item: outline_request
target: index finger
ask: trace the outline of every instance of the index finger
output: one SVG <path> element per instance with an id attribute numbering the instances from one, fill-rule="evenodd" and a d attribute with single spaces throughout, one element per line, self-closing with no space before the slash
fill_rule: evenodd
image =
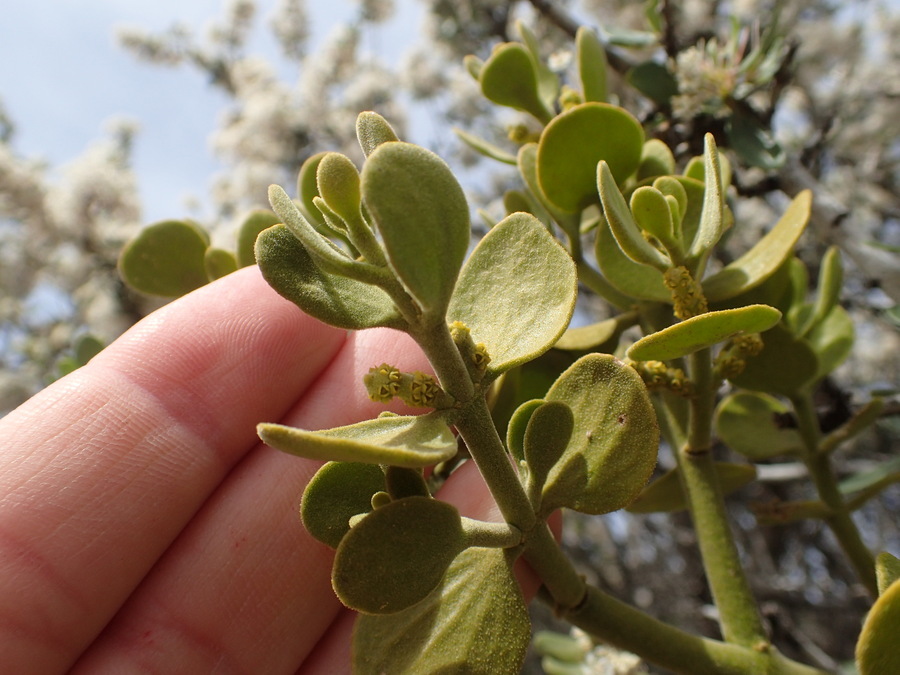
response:
<path id="1" fill-rule="evenodd" d="M 280 419 L 340 348 L 346 334 L 313 320 L 273 292 L 254 268 L 235 273 L 163 308 L 134 327 L 86 366 L 48 388 L 0 421 L 0 436 L 8 441 L 0 457 L 0 661 L 12 672 L 49 672 L 66 668 L 93 639 L 235 463 L 256 444 L 255 425 L 261 420 Z"/>

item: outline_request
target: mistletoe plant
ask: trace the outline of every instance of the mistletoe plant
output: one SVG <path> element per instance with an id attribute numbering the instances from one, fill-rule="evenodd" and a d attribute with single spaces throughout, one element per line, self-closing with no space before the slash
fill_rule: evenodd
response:
<path id="1" fill-rule="evenodd" d="M 562 86 L 540 58 L 534 36 L 520 25 L 524 42 L 501 45 L 485 63 L 470 57 L 467 66 L 489 100 L 530 114 L 541 128 L 518 138 L 516 155 L 466 134 L 463 139 L 484 154 L 518 166 L 524 188 L 506 194 L 507 216 L 492 226 L 470 254 L 470 207 L 452 171 L 437 155 L 398 138 L 387 121 L 372 111 L 359 115 L 356 132 L 366 160 L 359 170 L 347 156 L 332 152 L 316 154 L 300 169 L 297 200 L 275 185 L 269 191 L 273 212 L 255 212 L 242 227 L 237 255 L 209 247 L 208 236 L 193 222 L 168 221 L 147 229 L 122 255 L 123 275 L 145 291 L 176 295 L 255 259 L 272 288 L 323 322 L 352 331 L 385 326 L 409 333 L 430 360 L 433 375 L 375 363 L 361 384 L 375 401 L 402 400 L 422 414 L 393 415 L 319 432 L 268 423 L 259 424 L 260 438 L 276 449 L 325 462 L 304 490 L 300 514 L 309 533 L 335 550 L 332 583 L 341 602 L 359 612 L 354 637 L 353 667 L 360 673 L 438 672 L 511 673 L 521 669 L 530 639 L 529 615 L 511 565 L 523 557 L 542 581 L 540 596 L 563 618 L 600 639 L 677 672 L 696 674 L 810 674 L 822 672 L 784 657 L 769 640 L 728 523 L 723 496 L 755 477 L 753 462 L 791 454 L 807 462 L 818 496 L 810 501 L 780 504 L 758 515 L 770 523 L 820 517 L 831 527 L 875 601 L 857 650 L 862 673 L 900 672 L 900 657 L 891 640 L 900 619 L 900 561 L 886 553 L 872 558 L 849 515 L 898 477 L 888 470 L 839 485 L 830 464 L 831 452 L 878 417 L 876 400 L 831 434 L 822 435 L 811 405 L 813 386 L 845 359 L 853 341 L 852 325 L 837 301 L 841 283 L 840 256 L 832 249 L 823 260 L 815 301 L 806 302 L 807 272 L 792 252 L 810 216 L 811 194 L 798 193 L 775 226 L 746 253 L 714 272 L 710 261 L 734 220 L 727 201 L 731 167 L 708 134 L 704 153 L 678 172 L 672 151 L 659 140 L 649 139 L 634 116 L 607 101 L 604 46 L 586 29 L 577 38 L 580 90 Z M 584 582 L 546 524 L 561 507 L 595 515 L 626 508 L 636 512 L 690 510 L 720 623 L 722 641 L 697 636 L 667 625 Z M 502 524 L 471 520 L 434 496 L 443 479 L 469 457 L 477 464 L 504 518 Z M 604 298 L 620 314 L 601 323 L 569 329 L 580 285 Z M 533 374 L 552 368 L 542 356 L 554 347 L 572 355 L 544 387 L 535 387 Z M 752 462 L 728 465 L 712 458 L 715 434 Z M 656 465 L 661 432 L 678 465 L 648 485 Z M 779 428 L 776 417 L 787 411 L 789 402 L 799 422 L 797 430 Z M 628 347 L 618 345 L 624 330 L 636 325 L 644 335 Z M 736 392 L 719 402 L 718 393 L 726 380 Z M 173 288 L 149 288 L 165 277 Z"/>

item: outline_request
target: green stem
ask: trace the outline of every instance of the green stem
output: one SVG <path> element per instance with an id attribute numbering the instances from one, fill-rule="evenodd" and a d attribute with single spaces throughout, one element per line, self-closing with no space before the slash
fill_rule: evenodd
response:
<path id="1" fill-rule="evenodd" d="M 517 528 L 506 523 L 489 522 L 462 517 L 461 521 L 467 547 L 512 548 L 521 544 L 523 540 L 523 533 Z"/>
<path id="2" fill-rule="evenodd" d="M 854 568 L 859 578 L 873 597 L 877 597 L 878 593 L 874 558 L 862 540 L 860 533 L 851 516 L 851 510 L 845 502 L 839 490 L 836 478 L 830 464 L 829 455 L 819 451 L 821 436 L 810 392 L 803 392 L 790 397 L 798 420 L 798 429 L 804 442 L 803 458 L 809 470 L 820 499 L 830 510 L 831 514 L 825 519 Z"/>
<path id="3" fill-rule="evenodd" d="M 696 395 L 690 402 L 689 424 L 687 442 L 681 445 L 676 455 L 682 482 L 690 507 L 706 574 L 714 600 L 719 612 L 720 627 L 726 642 L 757 648 L 768 643 L 765 630 L 743 569 L 730 526 L 711 451 L 712 417 L 716 396 L 710 350 L 704 349 L 689 356 L 690 374 L 696 386 Z"/>
<path id="4" fill-rule="evenodd" d="M 822 671 L 787 659 L 767 643 L 757 649 L 724 643 L 688 633 L 655 619 L 593 587 L 589 587 L 585 601 L 580 607 L 561 610 L 560 617 L 615 646 L 639 655 L 646 660 L 675 672 L 696 675 L 827 675 Z"/>

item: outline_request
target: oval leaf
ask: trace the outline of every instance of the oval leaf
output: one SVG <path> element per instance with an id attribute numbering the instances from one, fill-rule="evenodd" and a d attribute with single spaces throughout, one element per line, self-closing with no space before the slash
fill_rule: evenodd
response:
<path id="1" fill-rule="evenodd" d="M 239 230 L 236 255 L 238 267 L 244 267 L 256 264 L 255 253 L 255 247 L 256 239 L 262 231 L 282 222 L 273 211 L 262 209 L 251 211 L 244 220 Z"/>
<path id="2" fill-rule="evenodd" d="M 367 159 L 361 175 L 361 185 L 364 201 L 380 232 L 391 265 L 401 282 L 419 303 L 426 314 L 442 318 L 468 248 L 470 232 L 469 209 L 461 187 L 447 165 L 435 154 L 416 145 L 400 142 L 388 142 L 378 146 Z"/>
<path id="3" fill-rule="evenodd" d="M 878 582 L 879 595 L 883 593 L 894 583 L 900 580 L 900 559 L 887 552 L 881 552 L 876 557 L 876 575 Z"/>
<path id="4" fill-rule="evenodd" d="M 559 459 L 569 443 L 574 424 L 573 412 L 566 404 L 559 401 L 548 401 L 539 406 L 529 418 L 523 441 L 524 453 L 530 475 L 530 482 L 535 489 L 542 487 L 549 472 Z"/>
<path id="5" fill-rule="evenodd" d="M 736 385 L 743 388 L 788 396 L 795 394 L 806 384 L 815 378 L 818 368 L 818 358 L 807 342 L 794 336 L 782 321 L 761 335 L 764 345 L 763 349 L 758 355 L 747 358 L 744 372 L 729 379 Z"/>
<path id="6" fill-rule="evenodd" d="M 716 432 L 723 442 L 731 448 L 752 460 L 760 460 L 797 452 L 803 448 L 803 441 L 797 429 L 784 426 L 779 420 L 790 419 L 788 408 L 777 399 L 766 394 L 739 392 L 724 399 L 718 406 L 715 419 Z"/>
<path id="7" fill-rule="evenodd" d="M 519 673 L 523 665 L 531 634 L 528 612 L 512 570 L 512 556 L 502 549 L 470 548 L 460 554 L 448 569 L 441 584 L 423 601 L 401 612 L 385 616 L 362 615 L 357 619 L 353 640 L 353 671 L 359 675 L 381 675 L 385 673 L 464 673 L 471 675 L 492 675 L 496 673 Z"/>
<path id="8" fill-rule="evenodd" d="M 265 423 L 258 425 L 257 429 L 261 439 L 273 448 L 309 459 L 382 464 L 413 468 L 430 466 L 453 457 L 457 451 L 457 442 L 450 428 L 440 415 L 427 414 L 419 416 L 400 416 L 382 417 L 328 430 L 310 431 L 277 424 Z"/>
<path id="9" fill-rule="evenodd" d="M 540 97 L 538 86 L 538 78 L 535 64 L 526 47 L 518 43 L 506 43 L 497 46 L 489 58 L 482 66 L 479 77 L 482 92 L 487 99 L 495 103 L 529 113 L 543 123 L 547 123 L 553 116 L 553 112 L 546 107 Z"/>
<path id="10" fill-rule="evenodd" d="M 506 436 L 507 440 L 507 447 L 511 455 L 518 460 L 524 460 L 525 456 L 524 448 L 527 426 L 532 416 L 536 410 L 542 406 L 545 402 L 540 399 L 533 399 L 523 403 L 515 410 L 510 418 L 508 423 Z"/>
<path id="11" fill-rule="evenodd" d="M 671 293 L 665 285 L 663 274 L 658 269 L 636 262 L 627 256 L 621 249 L 612 232 L 606 219 L 602 219 L 596 231 L 595 254 L 601 271 L 610 284 L 630 298 L 672 304 Z"/>
<path id="12" fill-rule="evenodd" d="M 590 514 L 602 514 L 625 507 L 637 496 L 652 474 L 657 458 L 659 431 L 654 410 L 643 382 L 635 371 L 610 355 L 590 354 L 578 360 L 558 378 L 545 397 L 547 401 L 559 401 L 567 404 L 575 417 L 571 439 L 564 453 L 549 474 L 543 491 L 541 510 L 545 514 L 563 506 Z"/>
<path id="13" fill-rule="evenodd" d="M 848 313 L 840 305 L 835 305 L 825 317 L 807 334 L 806 338 L 818 358 L 818 366 L 815 379 L 820 379 L 834 370 L 850 355 L 854 342 L 855 333 L 853 322 Z"/>
<path id="14" fill-rule="evenodd" d="M 632 513 L 674 512 L 688 509 L 688 503 L 676 468 L 664 474 L 645 488 L 633 503 L 628 506 L 627 510 Z M 715 462 L 714 466 L 723 495 L 729 495 L 756 478 L 756 468 L 749 464 L 738 464 L 722 462 Z"/>
<path id="15" fill-rule="evenodd" d="M 318 164 L 329 153 L 321 152 L 313 155 L 303 162 L 298 174 L 297 187 L 297 194 L 299 198 L 298 207 L 306 219 L 312 224 L 323 222 L 323 217 L 313 201 L 315 197 L 319 196 L 317 177 Z"/>
<path id="16" fill-rule="evenodd" d="M 300 513 L 303 525 L 313 537 L 332 548 L 337 548 L 342 538 L 350 529 L 349 521 L 353 516 L 370 512 L 372 495 L 385 489 L 385 476 L 379 465 L 345 462 L 328 462 L 319 469 L 307 485 L 301 502 Z"/>
<path id="17" fill-rule="evenodd" d="M 572 314 L 577 294 L 577 275 L 574 262 L 542 224 L 532 214 L 516 213 L 504 218 L 479 242 L 462 271 L 447 313 L 448 321 L 462 321 L 470 328 L 474 342 L 483 342 L 491 359 L 488 367 L 490 372 L 499 373 L 530 360 L 547 351 L 566 329 Z"/>
<path id="18" fill-rule="evenodd" d="M 256 257 L 264 278 L 279 294 L 297 305 L 306 313 L 332 326 L 354 330 L 380 326 L 396 328 L 402 330 L 407 327 L 388 294 L 378 287 L 341 276 L 322 271 L 310 256 L 303 244 L 283 225 L 277 225 L 259 234 L 256 246 Z"/>
<path id="19" fill-rule="evenodd" d="M 797 195 L 774 227 L 745 254 L 715 274 L 702 281 L 704 292 L 710 302 L 715 302 L 727 299 L 751 289 L 764 281 L 773 274 L 792 253 L 797 241 L 808 223 L 811 212 L 812 193 L 807 190 Z"/>
<path id="20" fill-rule="evenodd" d="M 883 675 L 900 672 L 900 644 L 897 639 L 897 628 L 900 624 L 900 581 L 895 581 L 885 590 L 880 595 L 870 610 L 864 623 L 856 648 L 856 660 L 860 675 Z"/>
<path id="21" fill-rule="evenodd" d="M 607 101 L 607 65 L 606 52 L 602 43 L 593 30 L 585 26 L 580 26 L 576 34 L 576 46 L 579 75 L 585 102 L 603 102 Z"/>
<path id="22" fill-rule="evenodd" d="M 751 306 L 705 313 L 680 322 L 640 339 L 627 350 L 628 357 L 636 361 L 658 360 L 664 361 L 681 357 L 722 342 L 735 335 L 742 333 L 756 333 L 765 331 L 777 324 L 781 316 L 781 311 L 766 305 L 751 305 Z"/>
<path id="23" fill-rule="evenodd" d="M 358 115 L 356 125 L 357 140 L 367 158 L 381 144 L 400 140 L 391 126 L 383 116 L 371 111 L 365 111 Z"/>
<path id="24" fill-rule="evenodd" d="M 353 526 L 341 541 L 336 552 L 332 574 L 332 585 L 337 595 L 347 607 L 367 614 L 388 614 L 403 610 L 423 600 L 441 581 L 448 567 L 464 547 L 464 536 L 459 513 L 453 505 L 430 498 L 413 496 L 391 502 L 371 512 Z"/>
<path id="25" fill-rule="evenodd" d="M 209 243 L 208 235 L 193 222 L 172 220 L 155 223 L 144 228 L 123 250 L 119 260 L 119 271 L 124 281 L 137 290 L 145 294 L 167 297 L 179 297 L 205 285 L 209 281 L 205 265 L 205 253 Z"/>
<path id="26" fill-rule="evenodd" d="M 564 211 L 577 212 L 588 206 L 599 202 L 596 180 L 598 161 L 606 161 L 615 180 L 620 183 L 636 171 L 640 164 L 644 140 L 644 132 L 638 121 L 629 113 L 618 107 L 600 102 L 590 102 L 579 105 L 556 117 L 545 128 L 540 140 L 537 153 L 537 177 L 543 192 L 551 202 Z"/>

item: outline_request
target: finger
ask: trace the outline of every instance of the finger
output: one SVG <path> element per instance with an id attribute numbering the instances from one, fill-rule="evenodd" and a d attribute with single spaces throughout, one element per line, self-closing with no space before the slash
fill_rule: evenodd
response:
<path id="1" fill-rule="evenodd" d="M 83 368 L 55 384 L 0 421 L 0 435 L 9 441 L 0 458 L 0 661 L 9 672 L 52 672 L 65 669 L 98 633 L 237 461 L 255 444 L 255 424 L 262 419 L 278 419 L 330 361 L 345 339 L 345 333 L 323 326 L 271 291 L 254 268 L 233 274 L 171 304 L 141 322 Z"/>
<path id="2" fill-rule="evenodd" d="M 157 566 L 75 668 L 75 673 L 116 672 L 161 672 L 174 662 L 185 672 L 293 672 L 327 628 L 340 607 L 329 582 L 333 551 L 309 537 L 295 516 L 302 489 L 320 463 L 289 456 L 261 445 L 240 463 L 169 550 Z M 425 367 L 425 360 L 407 337 L 394 331 L 371 330 L 350 336 L 340 352 L 284 421 L 305 428 L 333 427 L 376 416 L 385 407 L 367 399 L 361 377 L 373 366 L 386 360 L 405 370 Z"/>

